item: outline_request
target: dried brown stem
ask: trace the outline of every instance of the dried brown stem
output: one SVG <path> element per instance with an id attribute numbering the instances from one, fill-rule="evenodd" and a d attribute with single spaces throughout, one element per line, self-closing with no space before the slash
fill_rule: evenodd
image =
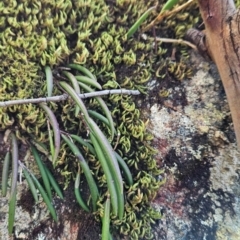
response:
<path id="1" fill-rule="evenodd" d="M 156 37 L 156 41 L 158 41 L 168 43 L 173 43 L 186 45 L 192 48 L 192 49 L 197 50 L 197 47 L 193 44 L 189 42 L 182 39 L 178 39 L 162 38 Z"/>
<path id="2" fill-rule="evenodd" d="M 177 13 L 182 10 L 184 9 L 194 2 L 196 0 L 189 0 L 189 1 L 177 7 L 170 11 L 166 11 L 159 13 L 159 15 L 148 25 L 144 28 L 142 32 L 146 32 L 147 31 L 153 27 L 154 27 L 154 25 L 158 24 L 164 20 L 165 18 Z"/>

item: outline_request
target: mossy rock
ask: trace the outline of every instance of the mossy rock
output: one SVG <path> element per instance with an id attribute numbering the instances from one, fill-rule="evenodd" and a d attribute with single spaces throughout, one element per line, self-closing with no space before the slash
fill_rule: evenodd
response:
<path id="1" fill-rule="evenodd" d="M 58 95 L 63 93 L 57 83 L 61 72 L 60 67 L 65 66 L 71 61 L 83 65 L 93 72 L 104 89 L 124 88 L 129 89 L 138 89 L 143 95 L 148 92 L 147 83 L 154 78 L 158 81 L 166 81 L 170 79 L 178 81 L 191 76 L 191 70 L 187 66 L 187 51 L 185 47 L 181 48 L 176 55 L 176 62 L 171 61 L 171 48 L 163 44 L 156 45 L 152 31 L 147 32 L 143 38 L 139 30 L 132 38 L 127 39 L 127 32 L 131 26 L 147 9 L 159 3 L 159 1 L 136 1 L 132 0 L 112 1 L 85 1 L 67 0 L 57 1 L 43 0 L 39 1 L 21 0 L 2 0 L 0 4 L 0 58 L 1 62 L 0 73 L 0 101 L 17 99 L 42 97 L 47 95 L 44 66 L 50 66 L 53 70 L 55 83 L 53 94 Z M 121 238 L 140 239 L 152 239 L 151 224 L 160 217 L 150 204 L 162 183 L 158 178 L 162 171 L 158 167 L 154 156 L 155 152 L 151 145 L 152 137 L 146 130 L 147 119 L 143 119 L 134 97 L 121 95 L 112 95 L 104 98 L 114 118 L 116 128 L 121 137 L 113 139 L 112 145 L 117 145 L 116 151 L 122 156 L 129 166 L 134 178 L 134 186 L 129 186 L 124 182 L 126 203 L 125 208 L 126 212 L 122 221 L 116 219 L 112 215 L 112 231 Z M 48 144 L 48 133 L 45 113 L 38 105 L 26 104 L 0 108 L 0 131 L 4 132 L 9 129 L 16 132 L 16 136 L 22 144 L 26 144 L 33 138 L 37 141 Z M 181 38 L 187 29 L 200 20 L 194 3 L 190 8 L 166 20 L 155 28 L 155 33 L 162 37 Z M 58 119 L 61 130 L 87 137 L 87 130 L 80 116 L 75 117 L 73 101 L 68 101 L 49 104 Z M 59 178 L 60 183 L 66 188 L 76 171 L 77 164 L 67 150 L 66 145 L 62 144 L 59 158 L 56 167 L 64 178 Z M 102 189 L 103 197 L 106 190 L 106 181 L 95 157 L 85 152 L 94 175 Z M 92 99 L 84 102 L 89 109 L 99 110 L 96 100 Z M 146 25 L 156 17 L 161 8 L 164 1 L 161 1 L 156 10 L 143 25 Z M 102 212 L 104 196 L 99 202 L 99 208 L 96 214 L 98 219 Z M 109 129 L 99 122 L 102 130 L 109 136 Z"/>

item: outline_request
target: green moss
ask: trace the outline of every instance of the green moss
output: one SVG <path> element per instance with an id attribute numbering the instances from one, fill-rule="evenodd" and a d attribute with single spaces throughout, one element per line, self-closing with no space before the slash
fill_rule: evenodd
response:
<path id="1" fill-rule="evenodd" d="M 185 48 L 179 48 L 177 55 L 178 62 L 173 63 L 170 59 L 172 46 L 160 44 L 154 48 L 155 43 L 152 31 L 146 32 L 147 36 L 144 40 L 137 31 L 132 39 L 127 40 L 126 34 L 131 25 L 149 8 L 159 2 L 154 0 L 148 1 L 123 0 L 119 1 L 88 1 L 64 0 L 60 1 L 40 0 L 2 0 L 0 4 L 0 58 L 1 62 L 0 73 L 0 101 L 15 99 L 39 97 L 47 95 L 43 66 L 48 65 L 58 72 L 58 67 L 64 65 L 70 61 L 83 64 L 95 74 L 104 89 L 120 88 L 137 89 L 143 93 L 147 93 L 146 83 L 151 79 L 155 78 L 160 81 L 168 75 L 178 80 L 191 76 L 191 71 L 187 66 L 187 56 Z M 160 217 L 153 209 L 150 204 L 161 184 L 156 178 L 161 173 L 154 158 L 155 151 L 151 147 L 152 136 L 147 132 L 145 122 L 141 117 L 141 110 L 137 108 L 133 96 L 114 95 L 104 98 L 111 110 L 120 137 L 113 140 L 112 144 L 117 146 L 117 151 L 130 166 L 135 182 L 131 187 L 125 184 L 126 197 L 125 214 L 122 222 L 112 217 L 112 226 L 114 233 L 121 237 L 128 236 L 132 239 L 148 239 L 152 238 L 151 225 L 155 219 Z M 29 104 L 4 108 L 0 108 L 0 130 L 14 129 L 19 140 L 25 143 L 34 136 L 37 141 L 48 143 L 48 137 L 45 112 L 36 105 Z M 187 29 L 199 20 L 195 4 L 184 12 L 178 13 L 155 27 L 156 36 L 178 38 L 183 36 Z M 61 129 L 67 132 L 87 136 L 87 130 L 83 119 L 74 115 L 75 108 L 71 99 L 67 101 L 55 104 L 50 104 L 56 115 Z M 76 172 L 77 166 L 71 154 L 66 149 L 66 145 L 62 143 L 60 155 L 57 165 L 65 179 L 63 183 L 65 188 Z M 86 149 L 81 147 L 97 180 L 102 189 L 102 197 L 99 201 L 99 208 L 96 216 L 102 215 L 104 196 L 106 189 L 106 181 L 98 161 Z M 101 111 L 94 99 L 84 101 L 89 109 Z M 162 7 L 160 3 L 156 11 L 146 22 L 145 25 L 155 18 Z M 61 90 L 55 82 L 54 95 L 61 94 Z M 99 122 L 102 130 L 109 136 L 109 129 Z"/>

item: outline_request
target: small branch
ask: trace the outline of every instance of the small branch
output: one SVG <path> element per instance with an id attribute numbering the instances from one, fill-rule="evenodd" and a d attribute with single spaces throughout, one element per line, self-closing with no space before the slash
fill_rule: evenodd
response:
<path id="1" fill-rule="evenodd" d="M 175 14 L 187 7 L 195 1 L 196 0 L 189 0 L 189 1 L 181 5 L 180 6 L 175 8 L 171 11 L 166 11 L 162 12 L 148 25 L 144 28 L 142 32 L 146 32 L 147 31 L 155 25 L 161 23 L 159 22 L 163 21 L 163 19 L 172 15 L 173 14 Z"/>
<path id="2" fill-rule="evenodd" d="M 193 44 L 189 42 L 182 39 L 176 39 L 164 38 L 160 38 L 156 37 L 156 41 L 158 41 L 168 43 L 174 43 L 187 45 L 197 51 L 197 47 Z"/>
<path id="3" fill-rule="evenodd" d="M 6 101 L 0 102 L 0 107 L 6 107 L 14 105 L 26 104 L 33 103 L 52 102 L 57 102 L 66 100 L 69 96 L 66 94 L 62 94 L 64 95 L 60 95 L 51 97 L 46 97 L 31 99 L 23 99 Z M 133 90 L 119 89 L 115 89 L 111 90 L 106 90 L 88 93 L 83 94 L 79 94 L 79 97 L 83 99 L 85 98 L 89 98 L 99 96 L 114 94 L 119 94 L 134 95 L 138 95 L 141 93 L 137 90 Z"/>

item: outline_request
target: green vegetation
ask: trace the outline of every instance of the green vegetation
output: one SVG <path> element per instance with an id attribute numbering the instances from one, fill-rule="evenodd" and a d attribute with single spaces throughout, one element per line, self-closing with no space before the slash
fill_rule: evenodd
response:
<path id="1" fill-rule="evenodd" d="M 141 110 L 137 107 L 133 96 L 121 95 L 111 95 L 103 98 L 97 97 L 83 101 L 76 94 L 90 92 L 100 89 L 113 89 L 118 88 L 137 89 L 145 95 L 148 90 L 146 84 L 152 77 L 160 81 L 169 75 L 180 80 L 191 75 L 191 70 L 186 67 L 187 59 L 186 48 L 181 48 L 179 60 L 175 63 L 168 57 L 172 54 L 161 44 L 154 46 L 155 41 L 150 30 L 144 39 L 140 37 L 141 24 L 134 28 L 139 31 L 129 36 L 128 31 L 147 10 L 156 5 L 157 1 L 133 1 L 129 0 L 111 1 L 78 1 L 68 0 L 58 1 L 2 0 L 0 4 L 0 101 L 59 95 L 66 92 L 72 97 L 59 103 L 16 105 L 0 108 L 0 129 L 2 133 L 11 130 L 11 137 L 31 150 L 39 168 L 43 183 L 43 187 L 28 166 L 28 157 L 23 156 L 19 157 L 21 167 L 35 199 L 37 202 L 36 189 L 38 189 L 54 220 L 58 219 L 51 201 L 53 191 L 63 198 L 59 185 L 65 190 L 71 181 L 75 181 L 74 192 L 79 205 L 87 211 L 93 211 L 98 221 L 102 220 L 103 236 L 107 236 L 110 228 L 111 234 L 122 240 L 126 236 L 132 239 L 152 239 L 151 224 L 161 216 L 150 205 L 162 183 L 157 177 L 162 173 L 154 158 L 155 151 L 151 145 L 152 136 L 146 130 L 146 119 L 141 119 Z M 181 37 L 190 26 L 198 21 L 198 17 L 185 12 L 168 19 L 155 29 L 157 33 L 161 32 L 162 36 Z M 12 187 L 10 199 L 11 213 L 9 232 L 12 232 L 16 193 L 16 178 L 12 178 Z M 88 196 L 92 203 L 92 208 L 83 200 L 79 187 L 81 182 L 88 185 L 90 190 Z M 50 163 L 59 171 L 64 180 L 59 182 L 47 168 Z M 160 11 L 163 4 L 156 7 L 142 24 L 149 23 Z M 8 171 L 9 161 L 9 153 L 4 160 L 4 171 Z M 6 193 L 6 175 L 3 174 L 2 194 Z M 11 172 L 16 174 L 16 169 L 14 165 Z M 11 158 L 16 160 L 15 151 Z M 193 4 L 192 11 L 197 8 Z"/>

